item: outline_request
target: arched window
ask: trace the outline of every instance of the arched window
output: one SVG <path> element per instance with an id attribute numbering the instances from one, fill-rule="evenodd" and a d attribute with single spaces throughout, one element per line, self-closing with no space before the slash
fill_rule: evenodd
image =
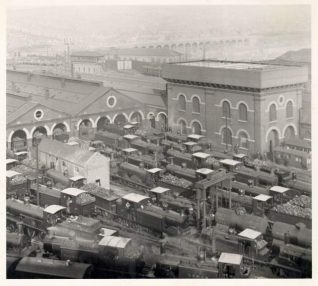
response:
<path id="1" fill-rule="evenodd" d="M 186 110 L 186 100 L 184 95 L 179 95 L 179 110 Z"/>
<path id="2" fill-rule="evenodd" d="M 197 122 L 193 122 L 192 127 L 192 133 L 195 134 L 201 135 L 201 125 Z"/>
<path id="3" fill-rule="evenodd" d="M 289 118 L 293 117 L 293 103 L 290 101 L 289 101 L 286 106 L 286 117 Z"/>
<path id="4" fill-rule="evenodd" d="M 241 103 L 239 106 L 239 120 L 246 121 L 247 121 L 247 108 L 245 104 Z"/>
<path id="5" fill-rule="evenodd" d="M 230 105 L 227 101 L 224 101 L 223 104 L 223 117 L 230 118 L 231 118 L 231 114 Z"/>
<path id="6" fill-rule="evenodd" d="M 231 130 L 227 128 L 223 128 L 222 133 L 222 143 L 230 145 L 232 145 L 232 134 Z"/>
<path id="7" fill-rule="evenodd" d="M 200 102 L 198 98 L 197 97 L 193 97 L 192 104 L 193 102 L 193 112 L 200 113 Z"/>
<path id="8" fill-rule="evenodd" d="M 277 113 L 276 106 L 277 105 L 273 104 L 270 106 L 269 115 L 269 121 L 276 121 L 277 119 Z"/>
<path id="9" fill-rule="evenodd" d="M 244 132 L 240 132 L 239 135 L 239 147 L 248 149 L 248 137 L 246 133 Z"/>
<path id="10" fill-rule="evenodd" d="M 186 128 L 186 122 L 184 120 L 180 120 L 179 123 L 179 130 L 181 134 L 186 134 L 187 133 Z"/>

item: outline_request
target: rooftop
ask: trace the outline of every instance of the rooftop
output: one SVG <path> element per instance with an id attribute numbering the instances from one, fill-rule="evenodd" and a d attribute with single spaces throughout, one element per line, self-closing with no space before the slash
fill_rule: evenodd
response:
<path id="1" fill-rule="evenodd" d="M 130 238 L 121 237 L 111 236 L 104 236 L 99 243 L 100 246 L 105 246 L 115 248 L 126 248 L 126 247 L 131 240 Z"/>
<path id="2" fill-rule="evenodd" d="M 79 194 L 87 193 L 86 191 L 75 188 L 66 188 L 68 189 L 63 189 L 65 190 L 61 191 L 61 193 L 72 196 L 76 196 L 74 197 L 81 195 Z"/>
<path id="3" fill-rule="evenodd" d="M 272 198 L 272 197 L 267 195 L 261 194 L 256 196 L 252 199 L 265 202 Z"/>
<path id="4" fill-rule="evenodd" d="M 141 195 L 134 193 L 130 193 L 122 197 L 124 199 L 128 201 L 135 202 L 133 203 L 138 203 L 146 199 L 149 199 L 149 197 Z"/>
<path id="5" fill-rule="evenodd" d="M 229 159 L 222 159 L 224 160 L 220 160 L 220 163 L 227 165 L 234 166 L 241 164 L 241 162 L 235 160 Z"/>
<path id="6" fill-rule="evenodd" d="M 279 193 L 284 193 L 290 190 L 288 189 L 290 188 L 287 188 L 279 186 L 274 186 L 270 188 L 270 192 L 271 191 Z"/>
<path id="7" fill-rule="evenodd" d="M 259 232 L 248 228 L 244 230 L 237 235 L 239 236 L 251 239 L 253 240 L 260 236 L 262 234 Z"/>
<path id="8" fill-rule="evenodd" d="M 160 187 L 156 187 L 152 189 L 149 191 L 155 193 L 160 194 L 165 193 L 171 190 L 168 188 Z"/>
<path id="9" fill-rule="evenodd" d="M 203 61 L 192 61 L 169 64 L 163 64 L 162 77 L 169 82 L 174 82 L 186 84 L 212 87 L 214 88 L 231 89 L 246 90 L 250 91 L 251 89 L 257 91 L 264 89 L 289 85 L 301 84 L 302 85 L 308 82 L 308 67 L 299 65 L 285 65 L 248 62 L 218 61 L 214 60 L 207 60 Z"/>
<path id="10" fill-rule="evenodd" d="M 214 171 L 210 169 L 206 168 L 200 168 L 202 169 L 197 169 L 196 172 L 201 174 L 206 175 L 213 173 Z"/>
<path id="11" fill-rule="evenodd" d="M 197 152 L 191 155 L 198 158 L 205 159 L 211 157 L 211 155 L 207 153 L 201 152 Z"/>
<path id="12" fill-rule="evenodd" d="M 76 164 L 82 166 L 86 164 L 87 164 L 87 162 L 91 157 L 96 156 L 97 153 L 93 153 L 89 151 L 76 146 L 71 146 L 63 143 L 56 140 L 52 140 L 44 138 L 43 138 L 40 143 L 38 148 L 39 152 L 43 152 L 51 155 L 55 157 L 63 158 L 65 160 Z"/>
<path id="13" fill-rule="evenodd" d="M 242 255 L 231 253 L 226 253 L 222 252 L 220 257 L 219 259 L 219 263 L 229 264 L 240 265 L 242 261 L 243 258 Z"/>
<path id="14" fill-rule="evenodd" d="M 43 210 L 47 213 L 54 214 L 62 210 L 65 210 L 66 208 L 62 206 L 58 205 L 51 205 L 47 207 Z"/>
<path id="15" fill-rule="evenodd" d="M 209 68 L 220 68 L 225 69 L 246 70 L 261 70 L 276 69 L 280 67 L 281 66 L 275 65 L 257 63 L 249 62 L 251 63 L 241 62 L 220 61 L 193 61 L 195 62 L 190 62 L 178 63 L 178 65 L 189 66 L 193 66 Z"/>

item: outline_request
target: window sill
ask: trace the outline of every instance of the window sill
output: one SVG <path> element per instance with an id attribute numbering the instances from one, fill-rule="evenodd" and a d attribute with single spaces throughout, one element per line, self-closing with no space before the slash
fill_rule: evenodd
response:
<path id="1" fill-rule="evenodd" d="M 182 112 L 186 112 L 186 110 L 182 110 L 180 109 L 177 111 Z"/>
<path id="2" fill-rule="evenodd" d="M 200 115 L 202 113 L 198 112 L 192 112 L 192 114 Z"/>
<path id="3" fill-rule="evenodd" d="M 240 120 L 239 118 L 238 122 L 245 123 L 249 122 L 246 120 Z"/>
<path id="4" fill-rule="evenodd" d="M 230 120 L 231 122 L 232 118 L 230 117 L 225 117 L 223 116 L 220 118 L 228 120 Z"/>

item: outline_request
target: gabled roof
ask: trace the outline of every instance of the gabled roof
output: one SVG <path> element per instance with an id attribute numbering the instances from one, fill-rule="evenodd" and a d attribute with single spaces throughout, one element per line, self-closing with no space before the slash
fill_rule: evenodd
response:
<path id="1" fill-rule="evenodd" d="M 115 90 L 110 87 L 100 87 L 100 88 L 96 90 L 91 94 L 88 96 L 87 96 L 71 109 L 72 110 L 72 114 L 75 115 L 82 111 L 83 109 L 87 107 L 99 98 L 108 92 L 108 91 L 113 90 Z"/>
<path id="2" fill-rule="evenodd" d="M 86 191 L 80 189 L 74 188 L 66 188 L 68 189 L 64 189 L 64 190 L 60 192 L 67 195 L 74 196 L 76 197 L 80 195 L 80 194 L 87 193 Z"/>
<path id="3" fill-rule="evenodd" d="M 40 141 L 39 148 L 39 152 L 43 152 L 62 159 L 76 164 L 82 166 L 86 164 L 88 160 L 97 154 L 98 153 L 93 153 L 88 150 L 85 150 L 75 146 L 71 146 L 63 143 L 56 140 L 52 140 L 44 138 Z M 107 158 L 103 156 L 103 158 L 107 159 Z"/>

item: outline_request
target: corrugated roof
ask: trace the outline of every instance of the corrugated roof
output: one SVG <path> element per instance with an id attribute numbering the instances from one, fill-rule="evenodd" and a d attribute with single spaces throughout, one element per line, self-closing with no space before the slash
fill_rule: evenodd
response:
<path id="1" fill-rule="evenodd" d="M 93 153 L 88 150 L 85 150 L 81 148 L 74 146 L 72 146 L 68 145 L 56 140 L 52 140 L 44 138 L 40 141 L 39 148 L 39 152 L 43 152 L 51 155 L 55 157 L 57 157 L 76 164 L 81 166 L 85 165 L 88 160 L 97 153 Z"/>

